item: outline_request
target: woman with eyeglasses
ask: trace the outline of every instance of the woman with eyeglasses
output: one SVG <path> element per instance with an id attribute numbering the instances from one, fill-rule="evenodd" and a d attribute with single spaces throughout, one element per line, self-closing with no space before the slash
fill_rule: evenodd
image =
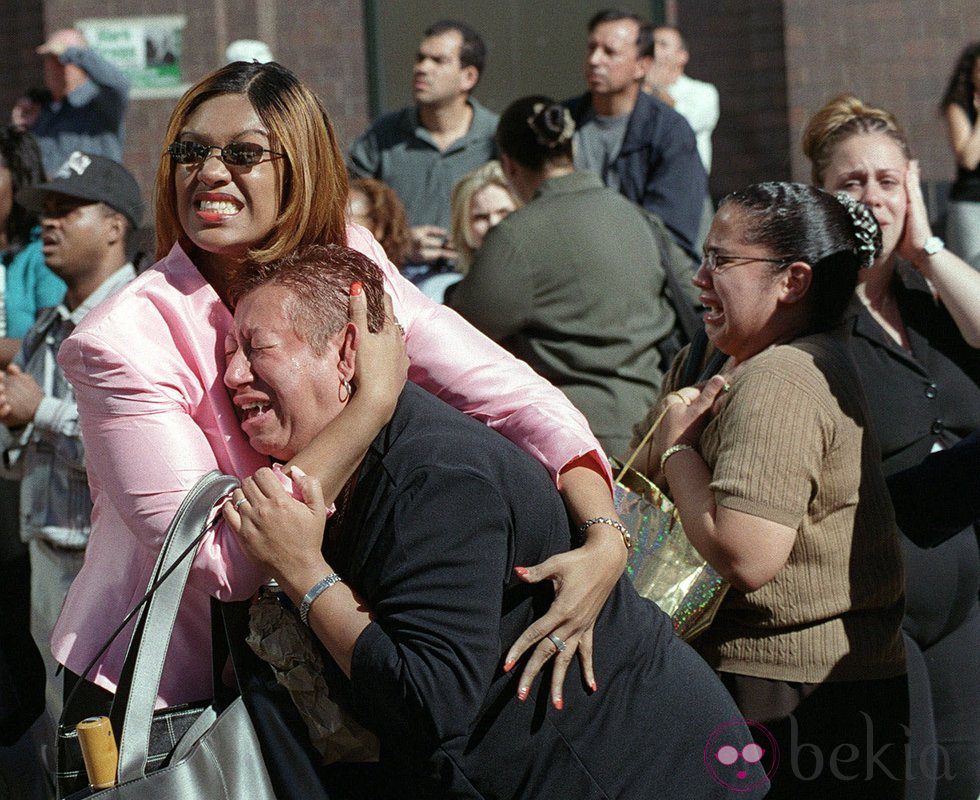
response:
<path id="1" fill-rule="evenodd" d="M 626 561 L 626 546 L 617 529 L 605 457 L 582 416 L 552 387 L 447 310 L 431 303 L 401 278 L 367 230 L 346 224 L 347 175 L 332 127 L 315 95 L 281 65 L 235 62 L 202 79 L 183 96 L 172 113 L 156 183 L 157 264 L 89 316 L 60 350 L 59 363 L 76 388 L 94 504 L 93 527 L 85 564 L 70 592 L 53 638 L 53 653 L 72 673 L 80 672 L 144 590 L 165 531 L 185 494 L 200 476 L 215 468 L 244 478 L 270 462 L 250 448 L 238 422 L 280 414 L 275 404 L 232 407 L 218 372 L 231 320 L 227 290 L 234 272 L 285 255 L 304 244 L 345 244 L 368 255 L 383 268 L 393 309 L 404 331 L 404 348 L 392 322 L 377 336 L 364 331 L 366 362 L 355 381 L 356 391 L 347 409 L 290 462 L 322 480 L 326 501 L 332 501 L 392 411 L 404 379 L 407 352 L 409 378 L 506 435 L 547 465 L 577 526 L 590 521 L 582 548 L 538 565 L 527 565 L 527 581 L 554 579 L 559 588 L 555 603 L 513 646 L 511 661 L 533 650 L 525 668 L 530 680 L 557 652 L 547 633 L 569 644 L 555 661 L 552 680 L 559 687 L 577 649 L 585 681 L 595 685 L 591 662 L 591 627 Z M 211 696 L 208 597 L 248 598 L 267 577 L 248 561 L 223 523 L 201 545 L 177 621 L 158 699 L 168 706 Z M 119 637 L 88 678 L 102 691 L 113 692 L 119 677 L 127 637 Z"/>
<path id="2" fill-rule="evenodd" d="M 712 626 L 694 642 L 695 647 L 718 672 L 745 717 L 763 724 L 779 742 L 780 760 L 768 798 L 903 798 L 908 707 L 905 660 L 900 629 L 904 601 L 900 546 L 864 395 L 842 340 L 833 333 L 853 295 L 859 269 L 870 265 L 881 246 L 881 230 L 867 207 L 802 184 L 761 183 L 724 198 L 705 242 L 704 259 L 693 281 L 701 290 L 706 333 L 713 347 L 728 357 L 719 375 L 700 388 L 677 388 L 683 352 L 664 381 L 665 395 L 652 414 L 667 410 L 645 455 L 646 474 L 669 490 L 690 541 L 732 586 Z"/>

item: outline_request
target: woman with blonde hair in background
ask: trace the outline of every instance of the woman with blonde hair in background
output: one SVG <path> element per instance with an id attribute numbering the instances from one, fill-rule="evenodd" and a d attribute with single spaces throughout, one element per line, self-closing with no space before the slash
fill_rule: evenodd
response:
<path id="1" fill-rule="evenodd" d="M 964 50 L 951 77 L 941 105 L 947 126 L 951 147 L 957 163 L 957 176 L 950 192 L 948 211 L 947 233 L 951 249 L 966 260 L 974 268 L 980 270 L 980 42 L 974 42 Z"/>
<path id="2" fill-rule="evenodd" d="M 911 158 L 908 141 L 892 115 L 845 94 L 830 101 L 812 117 L 803 136 L 803 150 L 812 163 L 812 182 L 830 191 L 842 191 L 870 207 L 883 231 L 883 249 L 870 269 L 861 272 L 855 298 L 844 321 L 850 354 L 857 365 L 881 448 L 886 477 L 916 465 L 932 452 L 950 447 L 980 425 L 980 274 L 943 246 L 943 242 L 932 234 L 919 181 L 919 163 Z M 904 623 L 910 675 L 911 743 L 909 797 L 949 800 L 975 800 L 980 792 L 980 689 L 980 608 L 980 557 L 975 528 L 971 526 L 930 549 L 917 545 L 918 531 L 903 530 L 906 582 L 906 611 Z M 934 728 L 939 748 L 931 743 Z"/>
<path id="3" fill-rule="evenodd" d="M 453 188 L 451 203 L 451 241 L 458 254 L 456 270 L 463 275 L 467 273 L 475 255 L 482 245 L 486 234 L 510 213 L 520 207 L 522 203 L 507 181 L 499 161 L 492 160 L 465 175 Z"/>
<path id="4" fill-rule="evenodd" d="M 448 290 L 468 272 L 476 252 L 481 248 L 488 232 L 523 203 L 514 195 L 503 173 L 499 161 L 492 160 L 463 176 L 453 188 L 451 199 L 451 224 L 450 241 L 457 253 L 457 259 L 454 270 L 430 275 L 417 283 L 421 291 L 438 302 L 443 302 Z"/>

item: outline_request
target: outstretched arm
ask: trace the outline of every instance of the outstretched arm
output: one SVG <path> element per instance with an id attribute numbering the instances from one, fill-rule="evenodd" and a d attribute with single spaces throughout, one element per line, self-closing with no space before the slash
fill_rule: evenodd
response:
<path id="1" fill-rule="evenodd" d="M 130 89 L 130 79 L 114 64 L 106 59 L 93 49 L 89 47 L 67 47 L 59 57 L 63 64 L 74 64 L 82 68 L 97 85 L 114 93 L 124 101 Z"/>

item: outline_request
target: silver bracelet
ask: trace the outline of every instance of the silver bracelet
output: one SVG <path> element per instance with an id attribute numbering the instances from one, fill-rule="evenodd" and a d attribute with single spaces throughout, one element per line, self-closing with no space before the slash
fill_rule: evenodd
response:
<path id="1" fill-rule="evenodd" d="M 596 524 L 605 524 L 618 530 L 622 537 L 624 544 L 629 551 L 632 547 L 632 537 L 630 531 L 619 521 L 606 517 L 596 517 L 585 521 L 579 527 L 577 532 L 582 535 L 592 526 Z"/>
<path id="2" fill-rule="evenodd" d="M 684 450 L 695 450 L 690 444 L 675 444 L 664 451 L 660 459 L 660 471 L 663 472 L 666 461 L 673 455 Z"/>
<path id="3" fill-rule="evenodd" d="M 335 584 L 343 580 L 341 576 L 336 573 L 331 573 L 320 580 L 307 592 L 302 601 L 299 608 L 299 615 L 301 620 L 304 625 L 309 626 L 308 616 L 312 603 L 325 591 Z"/>

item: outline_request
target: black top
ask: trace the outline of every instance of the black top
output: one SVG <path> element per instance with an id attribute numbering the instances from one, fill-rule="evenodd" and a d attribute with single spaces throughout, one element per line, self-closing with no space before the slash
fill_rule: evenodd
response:
<path id="1" fill-rule="evenodd" d="M 957 165 L 957 177 L 950 191 L 949 199 L 955 201 L 965 201 L 980 202 L 980 164 L 970 171 L 961 165 Z M 976 125 L 978 113 L 972 102 L 966 106 L 959 105 L 967 114 L 971 127 Z"/>
<path id="2" fill-rule="evenodd" d="M 924 281 L 917 273 L 902 272 L 895 280 L 893 288 L 909 338 L 911 353 L 905 350 L 888 335 L 859 301 L 853 303 L 846 321 L 851 333 L 850 351 L 859 370 L 882 450 L 884 473 L 888 475 L 919 463 L 932 451 L 934 444 L 950 446 L 980 426 L 980 352 L 966 343 L 946 309 L 933 298 Z"/>
<path id="3" fill-rule="evenodd" d="M 548 702 L 550 669 L 536 682 L 526 703 L 515 697 L 522 662 L 508 675 L 501 670 L 505 651 L 529 623 L 547 609 L 553 597 L 550 583 L 527 585 L 515 578 L 513 566 L 535 564 L 570 547 L 571 533 L 564 506 L 544 468 L 502 437 L 409 383 L 388 426 L 382 430 L 366 456 L 338 533 L 328 535 L 329 562 L 364 600 L 375 616 L 354 647 L 350 681 L 330 661 L 326 671 L 331 693 L 381 739 L 381 782 L 371 790 L 391 797 L 650 798 L 653 785 L 660 797 L 730 797 L 730 790 L 713 780 L 705 766 L 704 748 L 715 728 L 741 716 L 715 676 L 690 648 L 674 637 L 669 619 L 652 604 L 639 598 L 624 576 L 604 608 L 595 630 L 596 695 L 583 686 L 574 663 L 564 686 L 565 710 L 558 712 Z M 743 781 L 762 783 L 744 796 L 762 797 L 767 784 L 757 764 Z M 748 729 L 737 723 L 732 744 L 749 741 Z M 651 743 L 640 752 L 629 752 L 636 743 Z"/>
<path id="4" fill-rule="evenodd" d="M 921 464 L 891 475 L 888 480 L 898 525 L 919 546 L 935 546 L 980 518 L 980 429 L 948 449 L 931 454 Z"/>
<path id="5" fill-rule="evenodd" d="M 861 379 L 874 427 L 880 441 L 886 477 L 919 464 L 932 452 L 936 443 L 948 448 L 980 427 L 980 352 L 966 344 L 946 309 L 936 301 L 918 273 L 902 271 L 893 286 L 912 351 L 906 351 L 885 332 L 861 303 L 855 300 L 844 323 L 851 332 L 849 348 Z M 980 560 L 975 532 L 971 526 L 932 549 L 924 550 L 911 542 L 930 540 L 928 532 L 903 530 L 907 588 L 905 629 L 924 649 L 956 628 L 974 608 L 980 583 Z M 925 504 L 937 499 L 921 498 Z"/>
<path id="6" fill-rule="evenodd" d="M 708 195 L 708 179 L 696 145 L 695 133 L 685 118 L 665 103 L 641 91 L 630 114 L 624 139 L 614 163 L 621 194 L 661 218 L 679 245 L 695 260 L 700 260 L 697 240 L 705 199 Z M 565 102 L 577 125 L 581 125 L 591 111 L 591 95 L 587 93 Z"/>

